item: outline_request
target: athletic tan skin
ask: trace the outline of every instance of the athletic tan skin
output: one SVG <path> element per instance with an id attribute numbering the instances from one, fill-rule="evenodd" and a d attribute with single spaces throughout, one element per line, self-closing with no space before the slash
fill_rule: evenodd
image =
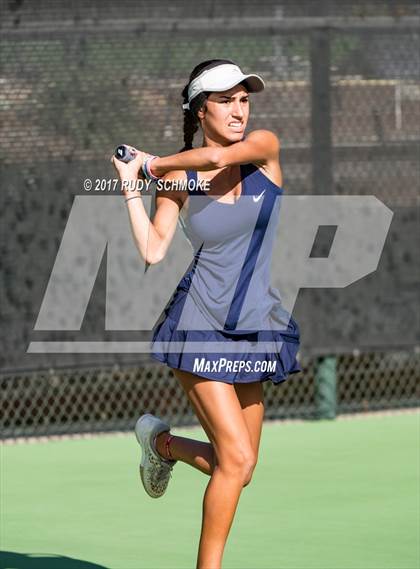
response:
<path id="1" fill-rule="evenodd" d="M 263 387 L 261 382 L 230 384 L 203 378 L 191 373 L 172 369 L 181 384 L 210 442 L 203 442 L 175 435 L 170 444 L 170 451 L 174 459 L 183 461 L 211 477 L 204 495 L 202 525 L 196 569 L 220 569 L 223 553 L 242 489 L 250 483 L 257 462 L 264 412 Z M 187 180 L 185 169 L 199 171 L 199 179 L 210 179 L 208 197 L 233 204 L 241 193 L 239 164 L 254 163 L 278 186 L 282 186 L 282 175 L 279 160 L 280 144 L 276 135 L 269 130 L 254 130 L 242 140 L 249 116 L 249 96 L 245 88 L 240 84 L 228 90 L 210 94 L 199 115 L 203 137 L 202 147 L 155 159 L 152 164 L 153 174 L 174 180 Z M 157 192 L 155 216 L 151 222 L 140 198 L 126 202 L 135 242 L 143 258 L 150 263 L 160 262 L 165 256 L 175 232 L 181 209 L 187 207 L 188 192 L 174 191 Z M 121 180 L 137 180 L 144 153 L 139 150 L 136 158 L 127 164 L 111 158 Z M 169 433 L 161 433 L 157 438 L 157 451 L 167 459 L 165 443 Z M 124 193 L 127 197 L 141 194 L 137 191 Z M 233 122 L 239 122 L 241 126 L 229 126 Z"/>

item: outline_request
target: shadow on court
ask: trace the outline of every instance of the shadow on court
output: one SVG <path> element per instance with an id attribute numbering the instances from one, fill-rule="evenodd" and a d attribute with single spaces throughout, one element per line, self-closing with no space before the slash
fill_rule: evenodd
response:
<path id="1" fill-rule="evenodd" d="M 0 551 L 0 568 L 3 569 L 107 569 L 105 566 L 90 562 L 68 557 L 51 554 L 28 554 L 4 551 Z"/>

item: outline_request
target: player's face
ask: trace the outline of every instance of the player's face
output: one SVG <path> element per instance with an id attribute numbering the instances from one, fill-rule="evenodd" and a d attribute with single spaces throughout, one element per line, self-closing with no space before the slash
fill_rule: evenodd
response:
<path id="1" fill-rule="evenodd" d="M 206 111 L 199 111 L 202 115 L 202 126 L 204 134 L 209 136 L 213 140 L 222 142 L 224 140 L 233 143 L 242 140 L 249 116 L 249 96 L 247 91 L 242 85 L 238 85 L 230 89 L 222 92 L 214 92 L 209 95 L 206 102 Z"/>

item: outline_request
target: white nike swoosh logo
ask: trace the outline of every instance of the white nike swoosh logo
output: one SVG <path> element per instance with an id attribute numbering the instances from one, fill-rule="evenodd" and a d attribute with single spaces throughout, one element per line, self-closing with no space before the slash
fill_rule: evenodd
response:
<path id="1" fill-rule="evenodd" d="M 261 198 L 265 192 L 265 190 L 263 190 L 263 192 L 258 196 L 253 196 L 253 200 L 254 202 L 258 202 Z"/>

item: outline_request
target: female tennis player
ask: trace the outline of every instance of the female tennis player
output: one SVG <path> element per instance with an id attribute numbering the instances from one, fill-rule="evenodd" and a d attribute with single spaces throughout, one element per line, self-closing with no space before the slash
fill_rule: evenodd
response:
<path id="1" fill-rule="evenodd" d="M 182 190 L 156 192 L 156 212 L 152 222 L 147 215 L 139 192 L 124 191 L 135 241 L 144 259 L 150 263 L 157 263 L 165 257 L 179 220 L 194 250 L 194 258 L 153 329 L 152 356 L 170 367 L 182 386 L 208 438 L 208 443 L 174 435 L 170 431 L 170 425 L 149 413 L 142 415 L 137 422 L 135 432 L 142 449 L 140 472 L 145 491 L 153 497 L 163 496 L 178 459 L 211 476 L 204 495 L 202 523 L 197 562 L 197 569 L 216 569 L 221 567 L 223 553 L 242 489 L 249 484 L 257 462 L 264 413 L 263 382 L 269 380 L 276 384 L 286 381 L 287 375 L 302 371 L 296 358 L 299 345 L 299 328 L 294 319 L 283 309 L 278 291 L 269 285 L 269 271 L 275 231 L 282 193 L 282 175 L 279 161 L 280 143 L 276 135 L 268 130 L 255 130 L 244 136 L 250 110 L 249 93 L 263 91 L 265 84 L 257 74 L 244 74 L 232 60 L 206 60 L 194 68 L 183 91 L 184 129 L 184 146 L 179 153 L 164 157 L 158 157 L 130 147 L 136 158 L 127 163 L 111 158 L 121 180 L 136 181 L 140 171 L 146 178 L 194 182 Z M 194 133 L 201 128 L 202 144 L 197 149 L 192 146 Z M 200 189 L 198 183 L 208 181 L 209 190 Z M 266 342 L 275 347 L 267 350 L 259 348 Z"/>

